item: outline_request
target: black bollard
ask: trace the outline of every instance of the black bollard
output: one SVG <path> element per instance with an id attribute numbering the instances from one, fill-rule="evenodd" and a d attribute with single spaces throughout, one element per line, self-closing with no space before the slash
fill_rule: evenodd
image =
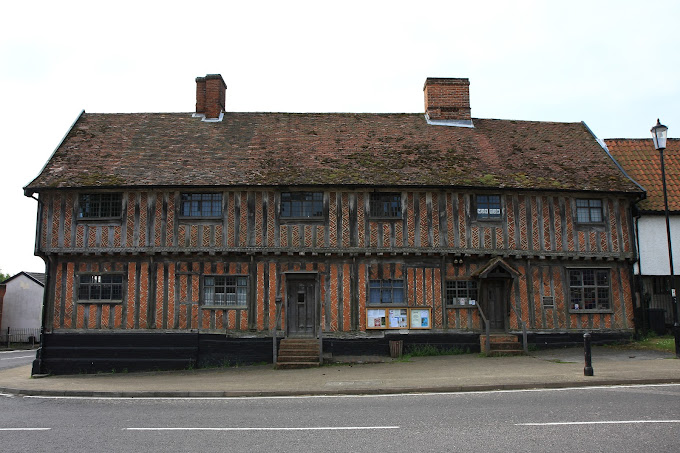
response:
<path id="1" fill-rule="evenodd" d="M 584 351 L 585 359 L 584 376 L 593 376 L 594 374 L 592 366 L 591 347 L 591 333 L 584 333 Z"/>

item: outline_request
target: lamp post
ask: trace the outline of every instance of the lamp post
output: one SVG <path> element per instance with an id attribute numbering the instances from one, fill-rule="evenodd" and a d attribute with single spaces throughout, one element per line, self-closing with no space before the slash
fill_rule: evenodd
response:
<path id="1" fill-rule="evenodd" d="M 680 326 L 678 320 L 678 305 L 675 287 L 672 246 L 670 230 L 670 223 L 666 184 L 664 158 L 664 151 L 666 147 L 667 137 L 667 132 L 668 128 L 660 123 L 658 118 L 657 123 L 651 130 L 655 148 L 659 151 L 662 177 L 662 182 L 664 201 L 666 229 L 670 270 L 670 275 L 669 277 L 673 310 L 673 331 L 675 342 L 675 349 L 676 357 L 680 359 Z"/>

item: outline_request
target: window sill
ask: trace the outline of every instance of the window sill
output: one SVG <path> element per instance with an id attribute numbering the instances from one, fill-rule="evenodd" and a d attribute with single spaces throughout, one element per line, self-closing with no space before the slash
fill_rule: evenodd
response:
<path id="1" fill-rule="evenodd" d="M 463 305 L 461 304 L 458 304 L 454 305 L 446 305 L 446 308 L 449 309 L 458 309 L 473 308 L 477 308 L 477 304 L 472 305 L 470 304 Z"/>
<path id="2" fill-rule="evenodd" d="M 279 224 L 306 223 L 325 223 L 325 218 L 323 217 L 279 217 Z"/>
<path id="3" fill-rule="evenodd" d="M 503 219 L 476 219 L 470 223 L 475 224 L 480 224 L 486 226 L 493 226 L 502 227 L 505 223 Z"/>
<path id="4" fill-rule="evenodd" d="M 221 224 L 223 220 L 222 217 L 179 217 L 178 220 L 179 224 Z"/>
<path id="5" fill-rule="evenodd" d="M 614 314 L 613 310 L 609 309 L 581 309 L 577 310 L 571 309 L 569 311 L 570 314 Z"/>
<path id="6" fill-rule="evenodd" d="M 101 224 L 122 225 L 122 217 L 109 217 L 103 218 L 105 217 L 99 218 L 90 217 L 88 218 L 76 218 L 76 223 L 81 224 Z"/>
<path id="7" fill-rule="evenodd" d="M 247 310 L 247 306 L 243 305 L 202 305 L 201 308 L 203 309 L 218 310 L 225 310 L 229 309 L 240 310 Z"/>
<path id="8" fill-rule="evenodd" d="M 93 305 L 91 304 L 103 305 L 101 304 L 110 305 L 118 305 L 123 303 L 123 301 L 121 300 L 79 300 L 75 303 L 80 304 L 86 304 Z"/>
<path id="9" fill-rule="evenodd" d="M 412 306 L 409 306 L 405 304 L 383 303 L 377 303 L 371 304 L 369 303 L 365 306 L 368 308 L 417 308 L 421 308 L 420 306 L 416 307 Z M 424 308 L 430 308 L 428 307 L 421 307 Z"/>
<path id="10" fill-rule="evenodd" d="M 374 222 L 381 222 L 398 221 L 402 221 L 404 217 L 373 217 L 369 216 L 367 220 Z"/>
<path id="11" fill-rule="evenodd" d="M 606 228 L 606 224 L 604 222 L 594 223 L 581 223 L 575 222 L 574 224 L 576 229 L 579 230 L 603 230 Z"/>

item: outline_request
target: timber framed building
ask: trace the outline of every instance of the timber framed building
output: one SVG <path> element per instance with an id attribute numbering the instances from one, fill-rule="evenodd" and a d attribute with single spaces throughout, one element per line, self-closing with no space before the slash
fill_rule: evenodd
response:
<path id="1" fill-rule="evenodd" d="M 276 326 L 280 336 L 321 338 L 324 354 L 387 354 L 387 341 L 396 338 L 407 343 L 478 349 L 487 330 L 519 335 L 526 329 L 530 343 L 577 340 L 585 330 L 612 337 L 630 335 L 633 329 L 632 268 L 636 255 L 631 208 L 644 191 L 622 172 L 585 124 L 471 118 L 468 79 L 427 78 L 424 89 L 426 114 L 351 114 L 235 113 L 225 111 L 225 84 L 220 74 L 197 78 L 196 113 L 81 114 L 36 179 L 25 187 L 25 194 L 38 199 L 36 253 L 46 261 L 47 285 L 44 312 L 44 342 L 34 366 L 34 373 L 183 367 L 191 363 L 273 361 L 272 332 Z"/>

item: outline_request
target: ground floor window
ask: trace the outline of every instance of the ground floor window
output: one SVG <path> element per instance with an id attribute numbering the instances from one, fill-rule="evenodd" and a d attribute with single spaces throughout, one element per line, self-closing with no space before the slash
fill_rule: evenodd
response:
<path id="1" fill-rule="evenodd" d="M 609 310 L 611 306 L 610 301 L 610 271 L 607 269 L 571 269 L 569 274 L 570 306 L 571 310 Z"/>
<path id="2" fill-rule="evenodd" d="M 669 278 L 666 276 L 654 276 L 652 281 L 653 285 L 653 294 L 658 295 L 670 295 L 671 291 L 670 290 Z"/>
<path id="3" fill-rule="evenodd" d="M 403 280 L 380 280 L 376 279 L 369 282 L 369 304 L 404 304 L 404 287 Z"/>
<path id="4" fill-rule="evenodd" d="M 212 306 L 245 307 L 247 304 L 248 280 L 247 276 L 231 276 L 226 275 L 222 276 L 208 276 L 204 277 L 204 305 Z"/>
<path id="5" fill-rule="evenodd" d="M 87 301 L 118 302 L 122 301 L 123 287 L 123 274 L 82 274 L 78 276 L 78 301 Z"/>
<path id="6" fill-rule="evenodd" d="M 460 280 L 456 281 L 446 281 L 446 304 L 450 306 L 475 305 L 478 298 L 478 287 L 476 281 L 466 280 Z"/>

